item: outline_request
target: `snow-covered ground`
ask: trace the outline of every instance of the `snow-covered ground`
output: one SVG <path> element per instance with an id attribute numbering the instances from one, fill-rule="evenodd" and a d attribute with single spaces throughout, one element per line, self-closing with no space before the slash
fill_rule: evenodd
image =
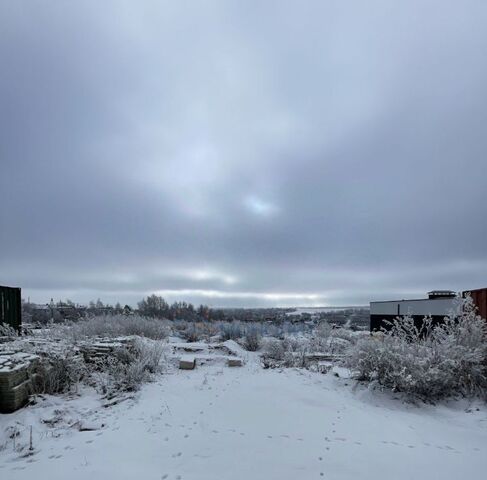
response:
<path id="1" fill-rule="evenodd" d="M 222 364 L 203 365 L 192 371 L 176 370 L 145 386 L 134 398 L 106 408 L 94 393 L 87 391 L 72 399 L 49 397 L 36 405 L 8 415 L 0 415 L 0 431 L 5 442 L 7 426 L 22 432 L 17 441 L 26 441 L 32 424 L 34 452 L 30 455 L 15 453 L 12 439 L 7 439 L 6 446 L 0 453 L 0 478 L 5 480 L 30 479 L 69 480 L 174 479 L 240 480 L 277 479 L 417 479 L 484 479 L 487 471 L 487 408 L 479 403 L 453 402 L 447 405 L 416 407 L 393 399 L 390 395 L 369 391 L 349 380 L 297 369 L 263 370 L 250 353 L 243 368 L 229 368 Z"/>

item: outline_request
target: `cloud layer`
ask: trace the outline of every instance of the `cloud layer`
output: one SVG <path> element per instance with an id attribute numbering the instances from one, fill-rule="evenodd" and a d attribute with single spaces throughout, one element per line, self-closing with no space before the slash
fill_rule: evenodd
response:
<path id="1" fill-rule="evenodd" d="M 360 304 L 390 296 L 422 295 L 432 288 L 460 289 L 487 286 L 487 189 L 485 181 L 487 166 L 487 5 L 482 1 L 357 2 L 346 2 L 122 2 L 3 2 L 0 6 L 0 199 L 0 283 L 19 286 L 35 301 L 69 297 L 81 302 L 92 298 L 133 303 L 149 292 L 160 292 L 170 300 L 183 299 L 215 305 L 287 305 Z"/>

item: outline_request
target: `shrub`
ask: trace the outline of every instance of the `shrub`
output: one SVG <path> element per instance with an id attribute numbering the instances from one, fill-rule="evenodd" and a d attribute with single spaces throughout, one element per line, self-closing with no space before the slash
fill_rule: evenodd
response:
<path id="1" fill-rule="evenodd" d="M 243 344 L 244 348 L 249 351 L 255 351 L 259 350 L 261 343 L 261 335 L 259 331 L 255 325 L 247 327 L 245 332 Z"/>
<path id="2" fill-rule="evenodd" d="M 432 401 L 457 394 L 468 395 L 487 395 L 487 373 L 486 369 L 487 347 L 487 334 L 485 321 L 476 314 L 475 307 L 471 298 L 459 299 L 458 308 L 439 325 L 434 326 L 431 318 L 425 318 L 421 329 L 416 326 L 413 319 L 407 316 L 393 322 L 391 330 L 383 333 L 382 341 L 372 338 L 360 340 L 350 351 L 347 363 L 355 372 L 356 377 L 363 380 L 375 380 L 380 385 L 391 390 L 403 392 L 409 397 Z"/>
<path id="3" fill-rule="evenodd" d="M 12 338 L 18 337 L 19 335 L 17 330 L 9 325 L 5 323 L 0 323 L 0 336 L 2 336 Z"/>
<path id="4" fill-rule="evenodd" d="M 56 355 L 44 359 L 36 366 L 33 377 L 32 387 L 33 393 L 37 393 L 54 394 L 69 392 L 73 386 L 77 385 L 87 372 L 85 364 L 80 356 L 69 355 L 64 357 Z"/>
<path id="5" fill-rule="evenodd" d="M 219 325 L 220 337 L 222 341 L 231 340 L 237 340 L 241 338 L 243 334 L 240 322 L 228 322 L 224 323 L 220 323 Z"/>
<path id="6" fill-rule="evenodd" d="M 310 344 L 312 350 L 318 352 L 323 352 L 328 350 L 330 342 L 330 337 L 332 333 L 332 326 L 326 321 L 322 321 L 324 322 L 319 323 L 317 327 L 313 330 L 312 335 L 311 346 Z"/>
<path id="7" fill-rule="evenodd" d="M 145 383 L 152 379 L 152 374 L 159 372 L 161 367 L 161 361 L 164 351 L 164 347 L 160 342 L 141 339 L 136 339 L 133 348 L 123 347 L 116 350 L 113 355 L 101 359 L 94 365 L 92 374 L 96 386 L 101 389 L 102 393 L 111 398 L 121 392 L 132 391 L 136 391 Z"/>
<path id="8" fill-rule="evenodd" d="M 203 334 L 202 330 L 198 327 L 196 323 L 189 323 L 185 322 L 187 326 L 186 327 L 185 329 L 180 331 L 180 335 L 188 342 L 197 342 L 203 340 Z"/>
<path id="9" fill-rule="evenodd" d="M 101 337 L 140 336 L 156 340 L 164 339 L 169 335 L 170 329 L 166 321 L 134 315 L 127 316 L 125 315 L 118 314 L 114 315 L 104 315 L 96 316 L 74 323 L 68 323 L 57 326 L 53 326 L 52 330 L 54 335 L 60 337 L 67 337 L 74 341 L 78 341 L 86 338 Z"/>
<path id="10" fill-rule="evenodd" d="M 162 343 L 155 341 L 148 341 L 140 338 L 135 340 L 135 346 L 134 344 L 136 358 L 137 358 L 142 362 L 145 367 L 145 370 L 152 374 L 160 371 L 161 363 L 162 358 L 164 354 L 164 346 Z"/>
<path id="11" fill-rule="evenodd" d="M 285 359 L 286 350 L 284 342 L 278 339 L 270 338 L 265 341 L 263 348 L 263 352 L 265 357 L 275 360 L 281 361 Z"/>

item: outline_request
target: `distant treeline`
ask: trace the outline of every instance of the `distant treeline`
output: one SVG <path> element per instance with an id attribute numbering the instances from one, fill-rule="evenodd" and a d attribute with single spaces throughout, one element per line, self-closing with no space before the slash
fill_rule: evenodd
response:
<path id="1" fill-rule="evenodd" d="M 95 301 L 90 301 L 87 306 L 76 304 L 70 300 L 60 301 L 42 305 L 22 301 L 22 307 L 23 323 L 45 324 L 52 322 L 58 323 L 68 320 L 74 321 L 90 316 L 117 314 L 131 315 L 137 313 L 143 316 L 157 319 L 180 320 L 199 322 L 204 321 L 232 321 L 281 323 L 285 322 L 296 323 L 306 321 L 320 321 L 325 320 L 332 324 L 343 326 L 347 323 L 352 326 L 368 325 L 369 313 L 367 309 L 349 309 L 341 311 L 320 312 L 316 314 L 303 313 L 298 315 L 288 315 L 296 309 L 290 308 L 211 308 L 206 305 L 195 306 L 188 302 L 174 302 L 170 305 L 163 297 L 153 294 L 142 299 L 137 305 L 137 310 L 128 305 L 122 306 L 118 301 L 115 305 L 105 304 L 99 299 Z"/>

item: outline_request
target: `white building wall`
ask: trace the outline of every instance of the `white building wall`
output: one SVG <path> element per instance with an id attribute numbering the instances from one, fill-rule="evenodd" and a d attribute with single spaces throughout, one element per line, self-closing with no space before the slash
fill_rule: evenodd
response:
<path id="1" fill-rule="evenodd" d="M 438 299 L 410 300 L 383 302 L 370 302 L 370 315 L 398 315 L 398 305 L 399 307 L 399 315 L 407 315 L 405 314 L 426 316 L 427 315 L 436 315 L 447 316 L 455 307 L 455 298 L 440 298 Z"/>

